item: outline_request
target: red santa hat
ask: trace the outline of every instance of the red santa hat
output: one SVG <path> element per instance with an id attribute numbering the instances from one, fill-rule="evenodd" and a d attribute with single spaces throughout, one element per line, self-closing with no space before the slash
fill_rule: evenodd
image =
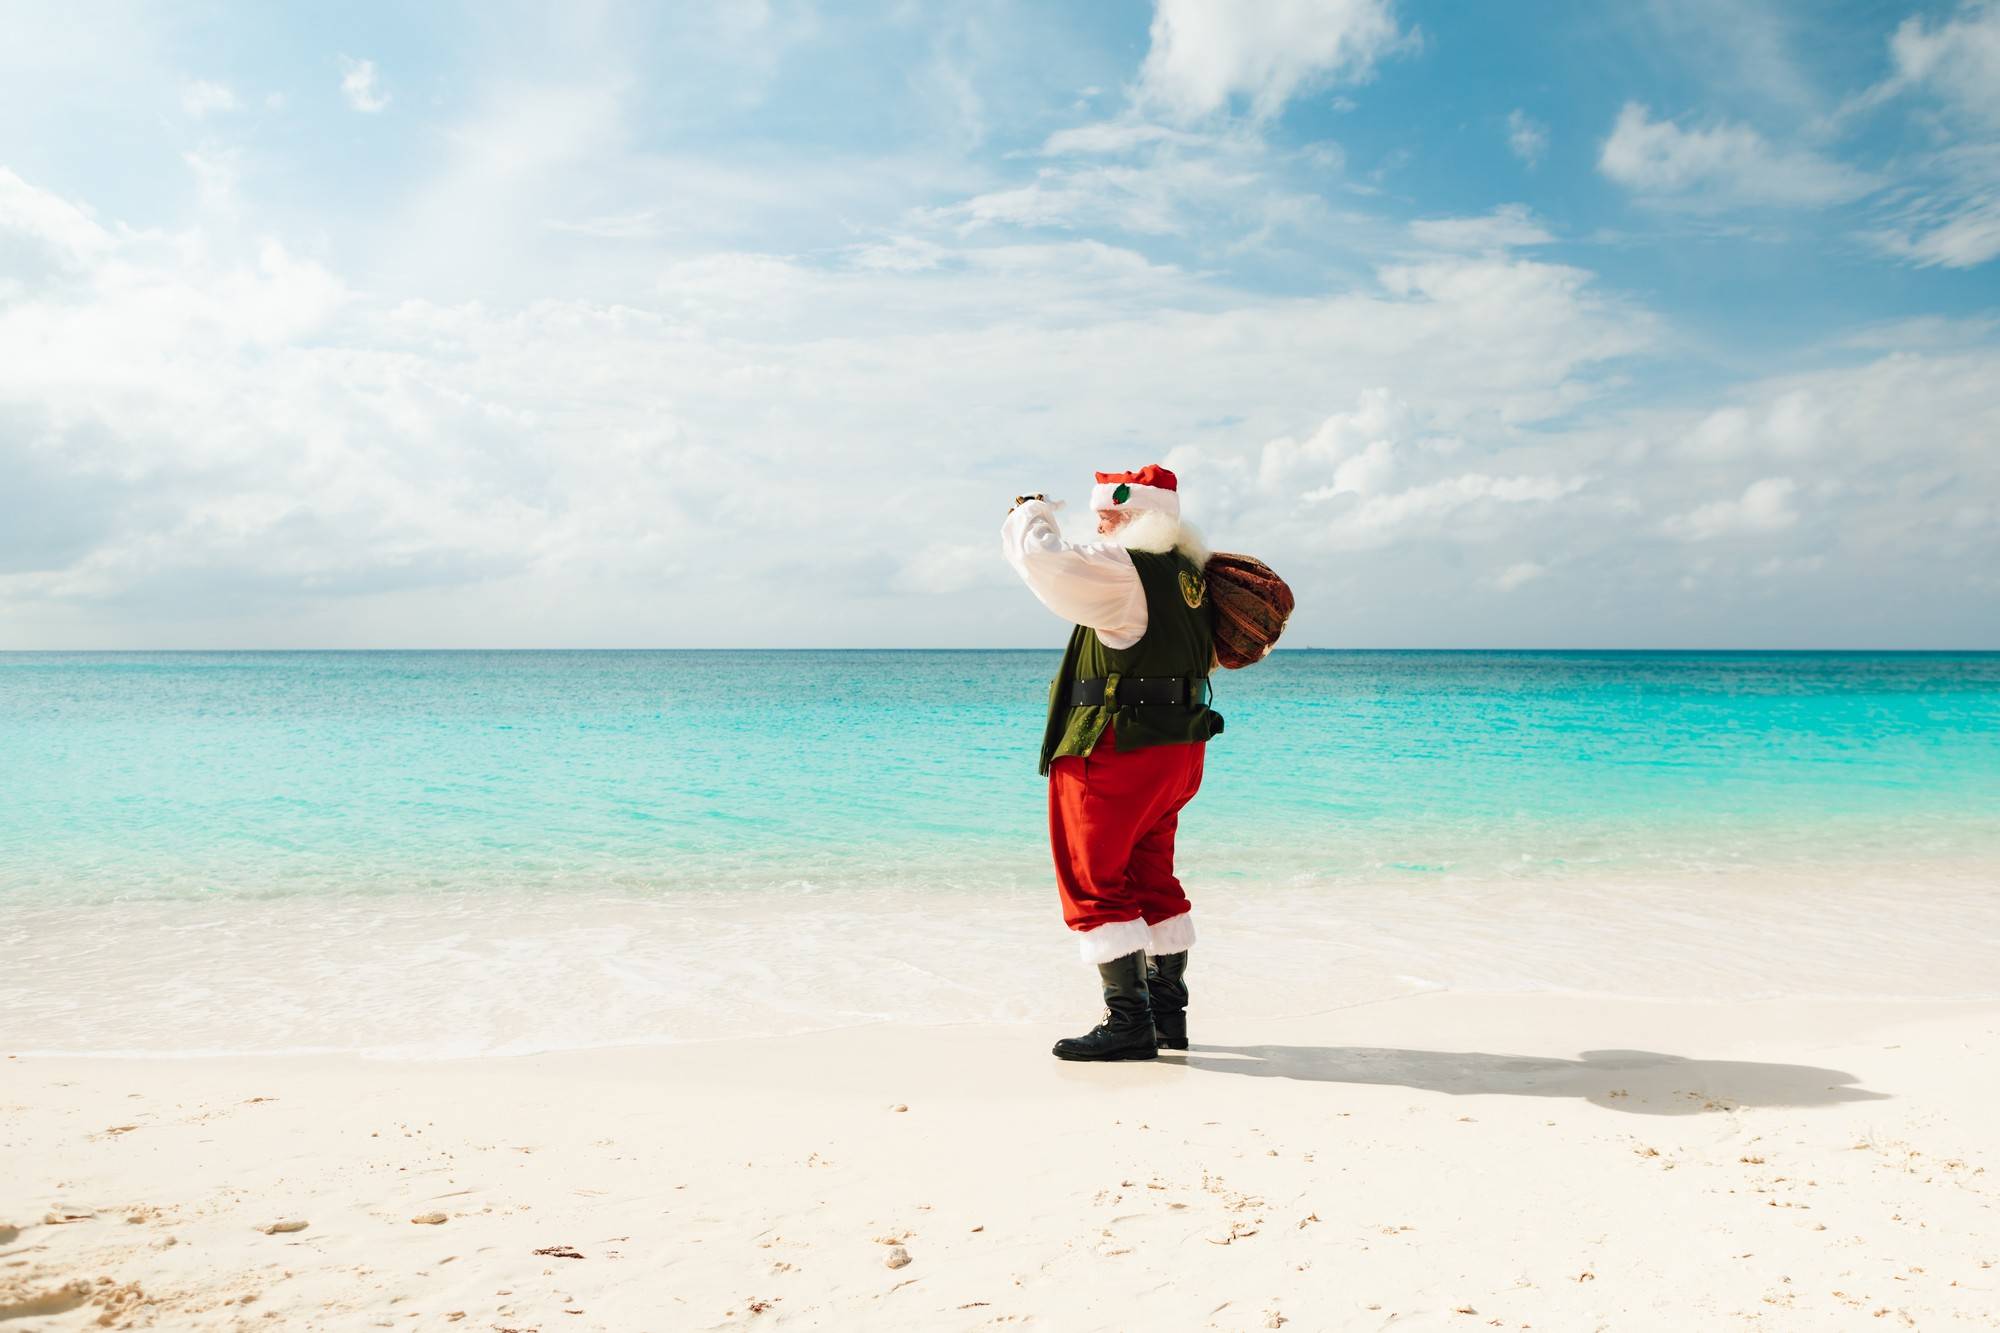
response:
<path id="1" fill-rule="evenodd" d="M 1155 511 L 1177 518 L 1180 512 L 1176 476 L 1170 471 L 1156 464 L 1147 466 L 1135 472 L 1095 472 L 1096 485 L 1092 490 L 1091 507 L 1095 510 Z"/>

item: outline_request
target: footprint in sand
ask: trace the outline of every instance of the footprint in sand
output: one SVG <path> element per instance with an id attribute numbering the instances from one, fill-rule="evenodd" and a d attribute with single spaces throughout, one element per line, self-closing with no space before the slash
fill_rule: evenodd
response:
<path id="1" fill-rule="evenodd" d="M 19 1280 L 0 1287 L 0 1320 L 60 1314 L 79 1307 L 87 1301 L 93 1291 L 92 1284 L 83 1280 L 75 1280 L 53 1289 L 31 1294 Z"/>

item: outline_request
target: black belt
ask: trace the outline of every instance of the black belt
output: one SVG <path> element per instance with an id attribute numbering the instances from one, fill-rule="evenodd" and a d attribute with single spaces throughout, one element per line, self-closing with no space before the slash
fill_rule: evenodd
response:
<path id="1" fill-rule="evenodd" d="M 1114 692 L 1114 706 L 1141 705 L 1185 705 L 1188 701 L 1188 687 L 1191 679 L 1199 690 L 1208 684 L 1208 677 L 1124 677 L 1118 677 Z M 1069 706 L 1103 706 L 1107 677 L 1075 679 L 1071 683 L 1068 700 Z"/>

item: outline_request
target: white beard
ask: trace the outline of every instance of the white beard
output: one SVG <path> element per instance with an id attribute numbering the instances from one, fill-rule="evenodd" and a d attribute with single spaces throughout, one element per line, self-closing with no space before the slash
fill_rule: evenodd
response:
<path id="1" fill-rule="evenodd" d="M 1180 551 L 1199 569 L 1205 567 L 1211 552 L 1193 525 L 1174 516 L 1154 510 L 1144 510 L 1136 513 L 1110 536 L 1111 541 L 1128 549 L 1156 553 Z"/>

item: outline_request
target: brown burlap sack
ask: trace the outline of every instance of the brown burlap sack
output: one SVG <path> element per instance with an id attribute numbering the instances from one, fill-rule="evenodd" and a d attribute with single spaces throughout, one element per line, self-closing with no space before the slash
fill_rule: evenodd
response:
<path id="1" fill-rule="evenodd" d="M 1294 607 L 1294 596 L 1286 583 L 1265 564 L 1249 556 L 1217 552 L 1210 557 L 1205 569 L 1208 590 L 1215 607 L 1215 641 L 1217 661 L 1225 668 L 1241 668 L 1261 660 L 1277 641 Z"/>

